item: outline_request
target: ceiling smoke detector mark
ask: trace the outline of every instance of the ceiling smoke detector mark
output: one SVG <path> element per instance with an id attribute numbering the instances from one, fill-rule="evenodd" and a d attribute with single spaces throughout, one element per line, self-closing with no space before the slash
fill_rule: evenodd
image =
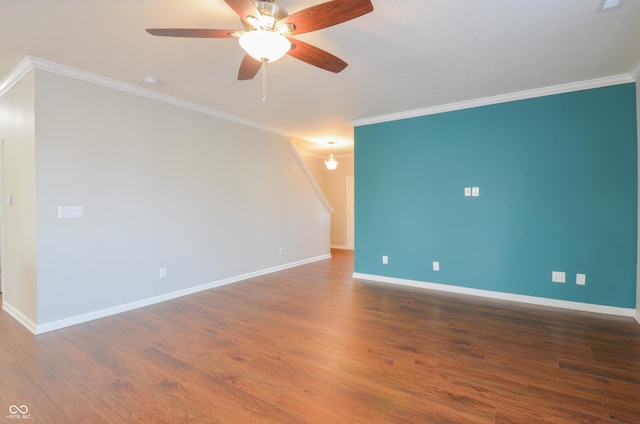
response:
<path id="1" fill-rule="evenodd" d="M 600 8 L 600 11 L 606 11 L 617 8 L 621 6 L 621 0 L 602 0 Z"/>

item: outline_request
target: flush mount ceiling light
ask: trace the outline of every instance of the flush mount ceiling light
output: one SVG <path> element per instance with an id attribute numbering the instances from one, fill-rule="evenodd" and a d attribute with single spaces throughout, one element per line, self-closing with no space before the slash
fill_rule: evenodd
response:
<path id="1" fill-rule="evenodd" d="M 328 157 L 324 162 L 328 170 L 334 170 L 336 169 L 338 165 L 338 161 L 335 160 L 332 150 L 332 149 L 335 142 L 331 141 L 329 143 L 331 147 L 331 152 Z"/>

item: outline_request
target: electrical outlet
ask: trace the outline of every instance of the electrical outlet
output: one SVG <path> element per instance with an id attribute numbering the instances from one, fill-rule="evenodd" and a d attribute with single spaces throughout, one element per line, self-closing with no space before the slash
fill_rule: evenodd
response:
<path id="1" fill-rule="evenodd" d="M 466 197 L 470 197 L 471 195 L 471 187 L 465 187 L 464 190 L 464 196 Z"/>
<path id="2" fill-rule="evenodd" d="M 386 264 L 384 265 L 388 264 L 388 256 L 384 255 L 383 257 L 382 255 L 382 264 Z"/>
<path id="3" fill-rule="evenodd" d="M 582 274 L 578 273 L 577 275 L 576 273 L 576 284 L 579 285 L 586 285 L 586 274 Z"/>
<path id="4" fill-rule="evenodd" d="M 159 269 L 159 278 L 165 278 L 166 276 L 166 267 L 165 269 L 164 267 Z"/>
<path id="5" fill-rule="evenodd" d="M 433 266 L 433 270 L 435 271 L 439 271 L 440 269 L 440 267 L 439 262 L 435 261 L 434 261 L 432 265 Z"/>
<path id="6" fill-rule="evenodd" d="M 553 271 L 552 272 L 552 282 L 561 283 L 565 283 L 566 281 L 566 277 L 565 272 Z"/>
<path id="7" fill-rule="evenodd" d="M 474 197 L 478 197 L 480 195 L 479 188 L 480 187 L 472 187 L 472 196 Z"/>

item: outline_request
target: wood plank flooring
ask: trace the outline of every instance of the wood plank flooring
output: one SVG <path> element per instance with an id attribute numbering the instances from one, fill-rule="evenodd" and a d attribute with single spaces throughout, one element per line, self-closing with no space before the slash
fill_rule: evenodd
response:
<path id="1" fill-rule="evenodd" d="M 333 423 L 640 423 L 640 326 L 632 319 L 536 307 L 353 280 L 353 253 L 336 249 L 333 258 L 34 337 L 5 312 L 0 313 L 0 422 L 11 423 Z M 9 412 L 11 405 L 28 407 L 28 417 L 17 417 Z"/>

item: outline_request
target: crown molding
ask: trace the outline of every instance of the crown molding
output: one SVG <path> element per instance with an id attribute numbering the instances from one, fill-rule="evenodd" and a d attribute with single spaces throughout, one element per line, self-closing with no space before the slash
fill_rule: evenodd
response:
<path id="1" fill-rule="evenodd" d="M 460 110 L 503 103 L 571 92 L 604 87 L 634 82 L 634 77 L 630 74 L 623 74 L 614 76 L 553 86 L 521 91 L 512 93 L 435 106 L 402 112 L 359 119 L 350 122 L 355 127 L 410 118 Z M 636 65 L 636 74 L 640 71 Z"/>
<path id="2" fill-rule="evenodd" d="M 74 68 L 31 56 L 26 56 L 0 83 L 0 96 L 2 95 L 33 69 L 41 70 L 124 92 L 157 101 L 218 118 L 290 138 L 291 134 L 274 127 L 266 126 L 256 122 L 195 103 L 161 93 L 132 84 L 120 81 L 100 75 Z"/>
<path id="3" fill-rule="evenodd" d="M 0 96 L 4 95 L 10 89 L 33 69 L 31 62 L 27 56 L 16 65 L 0 82 Z"/>

